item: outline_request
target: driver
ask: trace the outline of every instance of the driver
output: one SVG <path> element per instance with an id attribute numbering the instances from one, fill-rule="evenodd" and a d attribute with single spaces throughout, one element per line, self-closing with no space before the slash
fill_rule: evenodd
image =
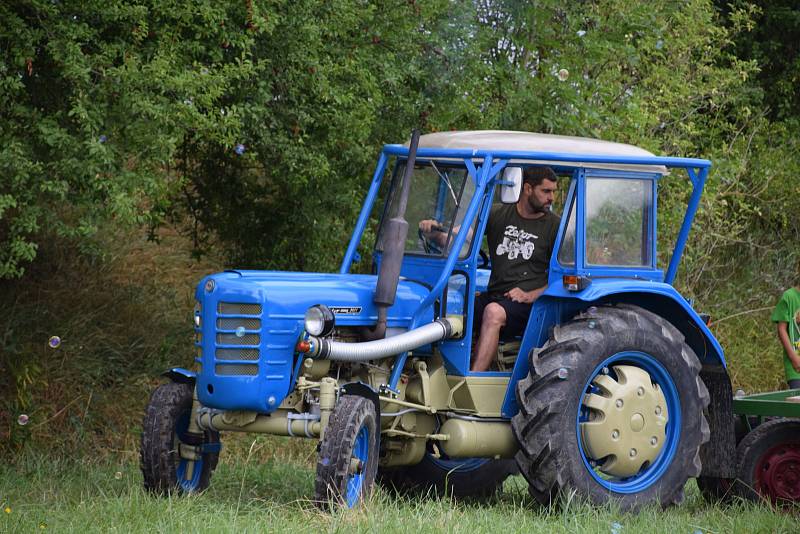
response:
<path id="1" fill-rule="evenodd" d="M 492 269 L 487 291 L 476 296 L 474 307 L 474 330 L 479 333 L 477 348 L 473 352 L 471 371 L 476 372 L 488 370 L 496 354 L 501 332 L 505 338 L 521 335 L 526 327 L 533 303 L 547 287 L 549 261 L 552 254 L 560 219 L 551 209 L 557 187 L 557 177 L 550 167 L 526 167 L 523 171 L 523 184 L 519 199 L 516 204 L 497 204 L 492 207 L 487 225 L 486 234 L 491 257 Z M 439 222 L 434 220 L 422 220 L 418 227 L 428 239 L 444 245 L 447 235 L 442 230 Z"/>

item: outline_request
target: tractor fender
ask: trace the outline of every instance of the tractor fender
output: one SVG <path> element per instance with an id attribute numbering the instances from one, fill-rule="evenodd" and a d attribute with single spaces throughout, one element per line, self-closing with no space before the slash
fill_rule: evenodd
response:
<path id="1" fill-rule="evenodd" d="M 608 279 L 596 278 L 585 290 L 578 292 L 571 292 L 566 290 L 560 280 L 550 286 L 543 295 L 557 300 L 566 299 L 580 301 L 579 306 L 625 303 L 636 305 L 653 312 L 670 322 L 683 334 L 688 344 L 704 364 L 719 365 L 727 367 L 722 348 L 705 323 L 687 300 L 672 286 L 668 284 L 637 279 Z M 567 320 L 570 318 L 562 315 L 561 320 Z M 565 308 L 575 308 L 574 304 Z"/>
<path id="2" fill-rule="evenodd" d="M 194 386 L 196 379 L 196 373 L 183 368 L 175 367 L 177 368 L 172 368 L 162 373 L 161 376 L 168 378 L 175 383 L 185 383 Z"/>
<path id="3" fill-rule="evenodd" d="M 520 350 L 520 355 L 513 370 L 501 411 L 503 417 L 512 417 L 517 413 L 516 390 L 517 382 L 529 375 L 528 356 L 530 351 L 542 346 L 547 341 L 550 327 L 569 321 L 573 316 L 591 306 L 621 303 L 637 305 L 662 317 L 675 326 L 682 334 L 703 365 L 718 366 L 726 371 L 726 364 L 722 347 L 690 304 L 675 288 L 668 284 L 635 278 L 627 279 L 613 278 L 605 279 L 593 278 L 589 287 L 577 292 L 565 289 L 560 279 L 553 280 L 545 291 L 534 303 Z"/>

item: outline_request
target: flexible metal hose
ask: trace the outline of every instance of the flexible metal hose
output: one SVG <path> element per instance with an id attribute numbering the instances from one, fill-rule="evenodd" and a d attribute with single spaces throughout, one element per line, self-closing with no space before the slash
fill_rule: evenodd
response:
<path id="1" fill-rule="evenodd" d="M 307 354 L 313 358 L 350 362 L 356 362 L 380 359 L 396 355 L 449 337 L 455 333 L 460 332 L 462 327 L 460 320 L 451 318 L 437 320 L 433 322 L 402 334 L 379 340 L 359 343 L 349 343 L 330 340 L 311 336 L 308 340 L 311 346 Z"/>

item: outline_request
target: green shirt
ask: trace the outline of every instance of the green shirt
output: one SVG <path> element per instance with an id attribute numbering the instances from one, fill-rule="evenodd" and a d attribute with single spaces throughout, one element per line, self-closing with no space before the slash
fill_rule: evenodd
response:
<path id="1" fill-rule="evenodd" d="M 546 286 L 548 278 L 547 273 L 559 224 L 559 217 L 551 212 L 547 212 L 544 216 L 534 219 L 525 219 L 517 213 L 516 204 L 498 204 L 492 208 L 487 226 L 486 234 L 491 258 L 492 270 L 487 291 L 492 294 L 501 294 L 515 287 L 528 291 Z"/>
<path id="2" fill-rule="evenodd" d="M 771 321 L 776 322 L 784 322 L 788 323 L 788 331 L 790 342 L 797 352 L 800 352 L 800 327 L 797 326 L 800 321 L 800 290 L 794 287 L 784 291 L 771 316 Z M 800 374 L 794 368 L 787 354 L 784 354 L 784 362 L 787 381 L 790 380 L 800 379 Z"/>

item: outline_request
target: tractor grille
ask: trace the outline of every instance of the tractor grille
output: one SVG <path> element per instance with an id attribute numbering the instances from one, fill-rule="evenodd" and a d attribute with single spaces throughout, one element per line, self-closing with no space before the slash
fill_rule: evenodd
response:
<path id="1" fill-rule="evenodd" d="M 239 349 L 217 348 L 215 354 L 217 360 L 248 360 L 257 361 L 259 358 L 259 349 Z"/>
<path id="2" fill-rule="evenodd" d="M 218 313 L 224 315 L 260 315 L 262 311 L 262 307 L 260 304 L 244 303 L 238 303 L 218 302 Z"/>
<path id="3" fill-rule="evenodd" d="M 235 330 L 238 328 L 242 327 L 247 330 L 260 330 L 261 326 L 261 320 L 252 318 L 235 318 L 217 318 L 217 330 Z"/>
<path id="4" fill-rule="evenodd" d="M 215 363 L 214 369 L 217 376 L 257 376 L 259 371 L 259 366 L 262 322 L 260 318 L 262 311 L 262 305 L 254 303 L 241 303 L 219 302 L 217 306 L 216 331 L 215 341 L 217 346 L 214 353 Z"/>
<path id="5" fill-rule="evenodd" d="M 222 376 L 248 376 L 246 375 L 254 376 L 258 374 L 258 365 L 250 364 L 228 364 L 224 365 L 218 364 L 215 367 L 215 374 Z"/>

